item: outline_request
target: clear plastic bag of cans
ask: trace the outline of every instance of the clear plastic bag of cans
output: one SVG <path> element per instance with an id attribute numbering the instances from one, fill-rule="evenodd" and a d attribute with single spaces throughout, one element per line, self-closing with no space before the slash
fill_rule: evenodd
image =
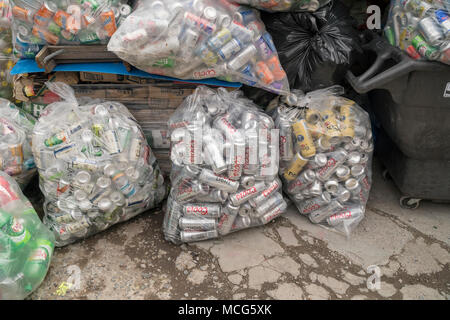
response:
<path id="1" fill-rule="evenodd" d="M 0 300 L 16 300 L 23 299 L 31 293 L 39 286 L 46 276 L 50 263 L 54 248 L 54 236 L 44 225 L 39 218 L 28 199 L 24 196 L 16 182 L 4 172 L 0 172 Z"/>
<path id="2" fill-rule="evenodd" d="M 272 12 L 294 11 L 298 12 L 302 11 L 313 12 L 317 10 L 321 7 L 329 3 L 331 0 L 229 0 L 239 4 L 251 6 L 261 10 Z"/>
<path id="3" fill-rule="evenodd" d="M 186 79 L 218 78 L 229 81 L 237 81 L 281 94 L 288 94 L 289 86 L 286 74 L 281 66 L 275 46 L 256 10 L 234 4 L 224 0 L 168 0 L 164 1 L 148 0 L 143 3 L 128 17 L 108 44 L 108 49 L 136 67 L 150 73 Z"/>
<path id="4" fill-rule="evenodd" d="M 33 157 L 31 145 L 33 128 L 35 123 L 34 119 L 19 109 L 7 100 L 0 98 L 0 169 L 14 178 L 18 182 L 22 189 L 27 185 L 36 172 L 36 168 Z"/>
<path id="5" fill-rule="evenodd" d="M 278 133 L 271 118 L 258 110 L 252 102 L 242 97 L 239 92 L 228 93 L 223 87 L 217 90 L 200 87 L 194 94 L 188 97 L 168 122 L 171 135 L 171 158 L 172 162 L 171 181 L 171 192 L 168 200 L 163 228 L 166 239 L 175 243 L 192 242 L 220 237 L 235 231 L 267 224 L 285 212 L 287 204 L 282 195 L 281 182 L 278 177 L 279 160 Z"/>
<path id="6" fill-rule="evenodd" d="M 365 209 L 372 183 L 371 166 L 374 146 L 369 115 L 353 101 L 340 96 L 345 92 L 339 85 L 329 88 L 312 92 L 305 95 L 298 92 L 281 101 L 274 113 L 276 127 L 280 129 L 280 172 L 283 182 L 284 191 L 295 204 L 302 215 L 308 216 L 311 222 L 335 230 L 348 236 L 364 217 Z"/>
<path id="7" fill-rule="evenodd" d="M 33 131 L 33 152 L 40 179 L 40 188 L 45 197 L 44 209 L 45 213 L 44 223 L 54 232 L 57 246 L 63 246 L 102 231 L 117 223 L 125 221 L 149 209 L 156 207 L 165 197 L 167 190 L 157 162 L 146 140 L 141 128 L 125 106 L 116 102 L 106 102 L 91 100 L 77 102 L 72 89 L 64 83 L 46 83 L 47 87 L 65 100 L 49 105 L 41 115 Z"/>
<path id="8" fill-rule="evenodd" d="M 439 61 L 446 64 L 450 64 L 450 26 L 449 3 L 444 0 L 392 0 L 388 20 L 384 32 L 385 36 L 391 45 L 395 46 L 406 52 L 412 59 L 419 60 L 423 59 L 426 60 Z"/>
<path id="9" fill-rule="evenodd" d="M 19 57 L 28 58 L 33 58 L 39 51 L 40 46 L 47 45 L 106 44 L 117 29 L 120 24 L 133 10 L 128 0 L 10 0 L 12 4 L 13 30 L 16 52 Z"/>

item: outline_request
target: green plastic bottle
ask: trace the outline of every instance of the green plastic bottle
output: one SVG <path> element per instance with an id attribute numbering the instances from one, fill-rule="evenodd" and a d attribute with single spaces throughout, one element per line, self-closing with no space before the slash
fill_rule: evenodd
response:
<path id="1" fill-rule="evenodd" d="M 26 245 L 31 239 L 31 234 L 25 227 L 18 218 L 12 216 L 4 212 L 0 212 L 0 229 L 4 234 L 8 236 L 11 243 L 11 247 L 13 252 L 15 252 Z"/>
<path id="2" fill-rule="evenodd" d="M 25 281 L 25 289 L 30 291 L 35 287 L 40 284 L 45 277 L 50 263 L 54 248 L 54 244 L 50 241 L 46 239 L 37 239 L 34 244 L 34 248 L 30 255 L 26 261 L 23 270 Z"/>

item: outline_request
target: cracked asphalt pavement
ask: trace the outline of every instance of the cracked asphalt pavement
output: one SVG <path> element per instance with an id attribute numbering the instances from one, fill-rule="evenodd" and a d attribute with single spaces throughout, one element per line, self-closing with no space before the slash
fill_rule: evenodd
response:
<path id="1" fill-rule="evenodd" d="M 30 298 L 37 299 L 291 299 L 450 299 L 450 205 L 425 202 L 416 210 L 405 210 L 400 208 L 398 203 L 400 195 L 393 183 L 382 179 L 380 165 L 376 163 L 374 167 L 374 183 L 365 218 L 349 239 L 314 225 L 295 211 L 293 207 L 281 218 L 266 226 L 235 233 L 219 240 L 177 246 L 165 241 L 162 232 L 163 213 L 147 213 L 95 236 L 64 248 L 56 249 L 48 275 L 41 286 Z M 73 288 L 64 293 L 58 290 L 63 283 L 68 281 L 74 267 L 80 271 L 80 288 Z"/>

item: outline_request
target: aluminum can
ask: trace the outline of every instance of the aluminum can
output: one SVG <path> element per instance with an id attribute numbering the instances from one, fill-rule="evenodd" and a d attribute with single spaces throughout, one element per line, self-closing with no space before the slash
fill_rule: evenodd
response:
<path id="1" fill-rule="evenodd" d="M 216 238 L 218 237 L 218 233 L 217 230 L 211 230 L 209 231 L 181 231 L 180 234 L 180 238 L 182 242 L 193 242 L 205 240 Z"/>
<path id="2" fill-rule="evenodd" d="M 302 157 L 308 158 L 312 157 L 316 154 L 316 150 L 315 145 L 313 139 L 310 134 L 305 120 L 301 120 L 292 125 L 293 132 L 296 138 L 296 142 L 300 150 Z"/>
<path id="3" fill-rule="evenodd" d="M 264 190 L 256 197 L 249 200 L 249 204 L 254 208 L 260 206 L 276 192 L 281 189 L 281 185 L 282 187 L 281 181 L 277 178 L 268 185 L 265 190 Z"/>
<path id="4" fill-rule="evenodd" d="M 287 204 L 286 201 L 283 200 L 282 202 L 264 214 L 259 219 L 259 220 L 262 224 L 266 224 L 278 217 L 285 212 L 287 208 Z"/>
<path id="5" fill-rule="evenodd" d="M 227 192 L 233 193 L 237 192 L 237 191 L 239 187 L 239 183 L 238 181 L 234 181 L 225 177 L 219 176 L 215 174 L 211 170 L 205 169 L 203 169 L 200 174 L 199 179 L 200 181 L 205 183 L 211 186 L 224 191 Z"/>
<path id="6" fill-rule="evenodd" d="M 183 217 L 179 219 L 179 223 L 180 229 L 184 230 L 195 231 L 203 231 L 216 230 L 217 226 L 217 220 L 215 219 L 199 217 Z"/>
<path id="7" fill-rule="evenodd" d="M 183 212 L 185 216 L 192 216 L 210 218 L 219 218 L 221 215 L 221 206 L 216 204 L 187 204 L 183 206 Z"/>
<path id="8" fill-rule="evenodd" d="M 261 182 L 258 182 L 253 186 L 248 189 L 238 192 L 232 195 L 230 195 L 230 199 L 231 203 L 235 206 L 239 206 L 253 198 L 257 196 L 260 192 L 264 191 L 264 190 L 266 186 L 264 182 L 260 181 Z"/>
<path id="9" fill-rule="evenodd" d="M 352 206 L 348 207 L 345 207 L 342 211 L 331 216 L 326 219 L 327 223 L 331 226 L 336 226 L 343 222 L 350 220 L 356 219 L 361 217 L 364 215 L 364 211 L 362 210 L 361 206 Z"/>
<path id="10" fill-rule="evenodd" d="M 231 230 L 235 220 L 239 212 L 239 207 L 234 206 L 230 203 L 227 203 L 225 207 L 222 212 L 222 216 L 219 221 L 218 226 L 218 231 L 221 236 L 228 234 Z"/>
<path id="11" fill-rule="evenodd" d="M 343 209 L 343 206 L 337 201 L 332 201 L 330 204 L 320 210 L 317 210 L 311 213 L 309 217 L 310 221 L 317 224 Z"/>
<path id="12" fill-rule="evenodd" d="M 321 196 L 316 197 L 305 201 L 301 204 L 298 207 L 299 210 L 301 214 L 309 214 L 313 212 L 321 209 L 327 206 L 331 201 L 331 195 L 327 192 L 323 192 Z"/>
<path id="13" fill-rule="evenodd" d="M 329 154 L 328 160 L 326 165 L 318 170 L 316 173 L 318 179 L 324 182 L 328 180 L 336 171 L 338 167 L 345 163 L 346 159 L 347 161 L 348 154 L 345 150 L 341 149 L 336 151 Z"/>
<path id="14" fill-rule="evenodd" d="M 296 153 L 296 154 L 286 170 L 284 171 L 283 176 L 287 181 L 291 181 L 295 179 L 302 170 L 307 164 L 308 160 L 303 158 L 300 154 L 301 153 Z"/>
<path id="15" fill-rule="evenodd" d="M 295 194 L 307 188 L 310 184 L 314 182 L 316 178 L 316 173 L 312 170 L 306 170 L 301 174 L 293 181 L 288 184 L 287 188 L 287 192 L 291 194 Z"/>

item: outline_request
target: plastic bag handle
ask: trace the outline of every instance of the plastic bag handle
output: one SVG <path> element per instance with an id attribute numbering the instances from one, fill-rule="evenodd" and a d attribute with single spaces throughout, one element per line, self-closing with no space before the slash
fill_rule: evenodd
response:
<path id="1" fill-rule="evenodd" d="M 424 61 L 417 61 L 412 59 L 398 48 L 391 46 L 387 40 L 370 32 L 370 37 L 373 39 L 368 43 L 362 46 L 364 51 L 372 51 L 376 53 L 377 57 L 372 66 L 364 73 L 361 76 L 357 77 L 349 70 L 346 74 L 346 79 L 357 92 L 361 94 L 366 93 L 372 90 L 383 88 L 390 89 L 385 85 L 398 78 L 406 75 L 415 70 L 429 71 L 442 70 L 448 67 L 440 63 Z M 381 70 L 384 64 L 389 58 L 397 62 L 397 64 L 388 69 L 383 71 Z M 367 37 L 369 33 L 365 33 L 363 36 Z"/>

